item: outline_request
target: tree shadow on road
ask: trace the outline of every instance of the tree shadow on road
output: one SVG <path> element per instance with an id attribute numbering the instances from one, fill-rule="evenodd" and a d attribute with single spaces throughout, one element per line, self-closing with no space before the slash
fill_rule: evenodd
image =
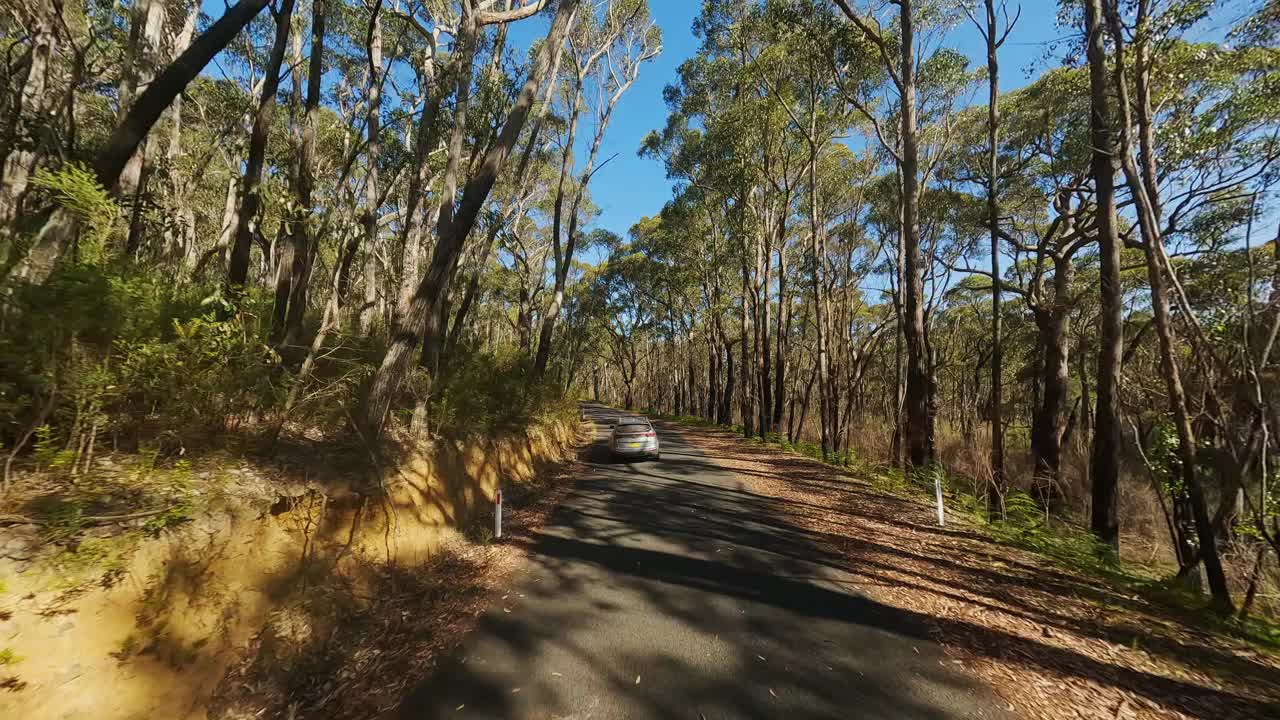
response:
<path id="1" fill-rule="evenodd" d="M 1196 717 L 1276 718 L 1275 667 L 1206 643 L 1195 648 L 1198 658 L 1232 674 L 1238 681 L 1220 686 L 1192 673 L 1173 676 L 1157 664 L 1111 661 L 1059 639 L 1068 635 L 1110 645 L 1139 639 L 1145 653 L 1174 658 L 1187 651 L 1173 635 L 1125 633 L 1124 626 L 1083 617 L 1063 603 L 1119 607 L 1133 614 L 1141 603 L 1009 552 L 967 529 L 932 532 L 911 507 L 898 507 L 870 489 L 784 456 L 743 472 L 711 457 L 733 457 L 733 450 L 703 452 L 705 440 L 664 431 L 662 462 L 612 463 L 599 442 L 580 459 L 590 468 L 544 531 L 528 537 L 529 574 L 515 586 L 528 596 L 504 601 L 482 619 L 477 635 L 407 698 L 397 718 L 609 716 L 621 706 L 633 717 L 847 717 L 852 706 L 860 718 L 959 717 L 981 704 L 986 692 L 961 663 L 1014 660 L 1049 676 L 1116 689 L 1141 705 L 1158 706 Z M 960 616 L 881 602 L 858 593 L 854 586 L 929 595 L 934 601 L 972 608 Z M 870 522 L 910 537 L 908 546 L 854 533 Z M 987 624 L 982 617 L 997 614 L 1035 628 L 1035 635 L 1011 631 L 1005 623 Z M 754 480 L 785 483 L 804 492 L 781 495 L 752 485 Z M 964 652 L 952 658 L 934 643 L 939 636 Z M 957 557 L 955 544 L 998 565 Z M 1080 708 L 1114 717 L 1117 707 Z M 704 661 L 690 647 L 707 648 L 713 660 Z M 632 636 L 649 628 L 654 634 L 642 643 Z M 653 616 L 637 623 L 637 611 Z"/>
<path id="2" fill-rule="evenodd" d="M 820 538 L 824 560 L 853 573 L 860 585 L 880 587 L 884 596 L 926 622 L 937 636 L 972 657 L 1034 669 L 1040 676 L 1109 690 L 1114 701 L 1107 709 L 1089 709 L 1100 716 L 1116 717 L 1124 705 L 1158 706 L 1198 717 L 1280 717 L 1280 661 L 1232 639 L 1195 625 L 1192 618 L 1174 615 L 1119 587 L 1054 566 L 1032 554 L 1004 546 L 966 527 L 939 528 L 932 524 L 932 510 L 922 504 L 884 494 L 857 479 L 815 461 L 748 444 L 717 431 L 692 430 L 687 432 L 710 454 L 737 460 L 721 460 L 745 480 L 740 491 L 755 494 L 760 510 L 768 510 Z"/>

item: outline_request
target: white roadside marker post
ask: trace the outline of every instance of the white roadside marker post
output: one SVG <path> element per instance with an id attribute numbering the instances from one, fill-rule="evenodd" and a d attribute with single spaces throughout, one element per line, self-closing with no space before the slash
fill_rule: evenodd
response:
<path id="1" fill-rule="evenodd" d="M 940 526 L 945 526 L 944 506 L 942 484 L 941 482 L 942 476 L 941 472 L 935 472 L 935 485 L 937 508 L 938 521 Z"/>
<path id="2" fill-rule="evenodd" d="M 503 501 L 501 488 L 496 491 L 495 504 L 494 535 L 495 539 L 501 539 L 502 535 L 502 515 Z"/>

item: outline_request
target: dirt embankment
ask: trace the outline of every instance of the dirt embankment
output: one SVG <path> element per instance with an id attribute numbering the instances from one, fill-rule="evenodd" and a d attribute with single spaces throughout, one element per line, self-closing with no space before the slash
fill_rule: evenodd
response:
<path id="1" fill-rule="evenodd" d="M 0 644 L 9 660 L 0 667 L 0 717 L 33 720 L 91 717 L 97 719 L 238 717 L 244 708 L 283 699 L 314 654 L 301 651 L 337 637 L 337 624 L 388 597 L 387 582 L 430 584 L 431 569 L 475 572 L 484 559 L 472 555 L 466 568 L 451 560 L 466 535 L 482 544 L 488 537 L 495 493 L 501 485 L 508 497 L 530 486 L 582 439 L 580 426 L 558 423 L 483 443 L 441 445 L 376 472 L 380 485 L 375 491 L 311 481 L 304 465 L 288 485 L 293 491 L 270 498 L 219 497 L 208 502 L 193 520 L 131 545 L 126 556 L 108 561 L 93 582 L 70 582 L 36 563 L 23 563 L 23 572 L 6 576 L 0 596 Z M 288 679 L 274 671 L 293 662 Z"/>

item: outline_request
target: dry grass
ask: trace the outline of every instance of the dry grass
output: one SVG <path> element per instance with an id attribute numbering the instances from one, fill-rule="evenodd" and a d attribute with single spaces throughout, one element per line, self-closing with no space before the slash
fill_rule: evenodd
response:
<path id="1" fill-rule="evenodd" d="M 1137 458 L 1127 458 L 1123 464 L 1119 487 L 1119 512 L 1123 519 L 1121 560 L 1140 566 L 1155 574 L 1169 574 L 1177 570 L 1176 559 L 1160 500 L 1145 469 Z M 990 458 L 991 438 L 989 428 L 980 426 L 967 436 L 941 422 L 938 429 L 937 456 L 953 482 L 979 496 L 992 475 Z M 1082 529 L 1088 517 L 1090 494 L 1088 482 L 1089 448 L 1077 442 L 1068 442 L 1063 452 L 1063 484 L 1059 487 L 1060 505 L 1051 519 L 1055 524 Z M 884 466 L 883 460 L 892 456 L 892 430 L 879 421 L 855 426 L 850 430 L 851 449 L 857 458 L 874 460 L 871 466 Z M 1006 449 L 1006 472 L 1009 488 L 1032 494 L 1029 449 L 1014 438 Z M 1235 590 L 1243 594 L 1254 560 L 1253 553 L 1242 547 L 1228 547 L 1223 554 Z M 1272 574 L 1267 574 L 1259 599 L 1259 607 L 1272 614 L 1280 614 L 1279 589 Z"/>

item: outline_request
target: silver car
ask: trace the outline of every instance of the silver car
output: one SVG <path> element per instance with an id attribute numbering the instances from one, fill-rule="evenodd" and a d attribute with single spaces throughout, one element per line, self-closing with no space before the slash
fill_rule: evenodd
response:
<path id="1" fill-rule="evenodd" d="M 660 459 L 659 439 L 651 423 L 644 417 L 624 417 L 618 419 L 611 431 L 609 441 L 609 450 L 614 458 L 633 458 L 642 457 L 655 460 Z"/>

